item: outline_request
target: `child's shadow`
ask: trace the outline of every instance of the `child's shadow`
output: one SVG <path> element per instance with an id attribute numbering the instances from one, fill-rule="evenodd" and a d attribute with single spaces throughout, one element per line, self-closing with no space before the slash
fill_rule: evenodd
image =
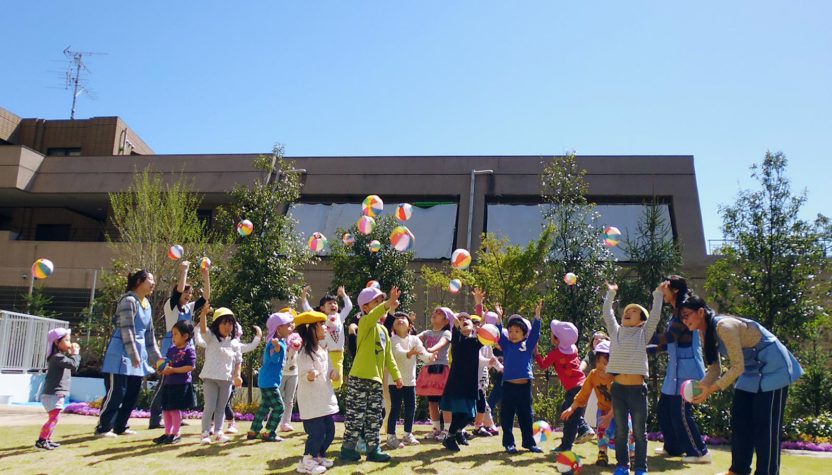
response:
<path id="1" fill-rule="evenodd" d="M 230 442 L 222 444 L 212 444 L 203 446 L 196 450 L 180 453 L 177 457 L 198 457 L 220 455 L 233 449 L 243 447 L 246 441 L 245 439 L 234 439 Z"/>
<path id="2" fill-rule="evenodd" d="M 147 455 L 155 455 L 174 450 L 179 449 L 179 444 L 152 444 L 150 445 L 143 444 L 139 445 L 132 445 L 105 449 L 97 452 L 90 453 L 88 457 L 96 457 L 108 455 L 113 455 L 113 456 L 94 461 L 87 465 L 93 466 L 105 462 L 118 460 L 126 458 L 139 457 Z"/>

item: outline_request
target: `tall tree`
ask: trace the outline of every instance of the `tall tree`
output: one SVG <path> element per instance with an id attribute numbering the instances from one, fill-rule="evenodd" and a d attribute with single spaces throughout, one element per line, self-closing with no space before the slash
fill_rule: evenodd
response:
<path id="1" fill-rule="evenodd" d="M 786 342 L 799 343 L 807 333 L 807 326 L 828 313 L 830 297 L 829 268 L 829 245 L 832 240 L 832 227 L 827 217 L 819 214 L 812 222 L 800 218 L 800 210 L 806 200 L 806 191 L 793 195 L 786 173 L 788 163 L 785 154 L 767 152 L 761 164 L 752 166 L 752 177 L 759 183 L 759 190 L 741 190 L 735 203 L 720 208 L 725 245 L 719 250 L 723 257 L 709 268 L 706 286 L 711 292 L 720 311 L 755 319 Z"/>
<path id="2" fill-rule="evenodd" d="M 612 280 L 617 268 L 610 250 L 603 245 L 601 218 L 594 205 L 587 200 L 588 185 L 585 178 L 586 170 L 580 168 L 573 153 L 563 157 L 555 157 L 546 164 L 542 177 L 542 196 L 548 205 L 544 214 L 546 220 L 554 229 L 552 244 L 548 255 L 547 276 L 547 303 L 544 307 L 544 314 L 574 323 L 582 336 L 587 337 L 603 326 L 600 319 L 602 303 L 601 291 L 605 280 Z M 577 274 L 577 284 L 568 286 L 563 279 L 567 272 Z"/>

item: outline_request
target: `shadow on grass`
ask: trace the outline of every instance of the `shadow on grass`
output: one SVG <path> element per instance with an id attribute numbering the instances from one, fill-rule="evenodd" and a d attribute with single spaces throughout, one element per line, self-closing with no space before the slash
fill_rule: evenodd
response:
<path id="1" fill-rule="evenodd" d="M 90 453 L 87 457 L 106 457 L 92 462 L 87 465 L 94 466 L 105 462 L 109 462 L 127 458 L 140 457 L 147 455 L 157 456 L 166 452 L 180 449 L 181 444 L 153 444 L 152 442 L 126 446 L 109 448 L 96 452 Z M 105 456 L 112 455 L 109 457 Z"/>

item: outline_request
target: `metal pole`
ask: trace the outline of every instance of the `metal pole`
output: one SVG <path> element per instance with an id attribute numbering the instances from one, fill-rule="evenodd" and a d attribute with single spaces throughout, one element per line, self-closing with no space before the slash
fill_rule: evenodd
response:
<path id="1" fill-rule="evenodd" d="M 34 280 L 35 280 L 34 274 L 30 274 L 30 281 L 28 291 L 27 309 L 27 313 L 29 313 L 31 308 L 31 304 L 33 291 Z"/>
<path id="2" fill-rule="evenodd" d="M 493 170 L 489 169 L 487 170 L 471 170 L 470 177 L 469 205 L 467 231 L 466 249 L 471 253 L 472 235 L 473 214 L 474 208 L 475 186 L 475 176 L 482 174 L 494 174 Z"/>
<path id="3" fill-rule="evenodd" d="M 94 300 L 97 281 L 97 268 L 94 271 L 89 303 L 89 310 L 87 320 L 87 324 L 86 341 L 88 342 L 90 338 L 91 320 L 94 307 Z"/>

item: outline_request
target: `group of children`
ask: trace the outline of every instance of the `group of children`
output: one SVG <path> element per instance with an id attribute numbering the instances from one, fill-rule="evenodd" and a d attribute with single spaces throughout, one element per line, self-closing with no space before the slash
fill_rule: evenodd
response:
<path id="1" fill-rule="evenodd" d="M 295 393 L 307 438 L 298 473 L 322 473 L 334 464 L 326 455 L 335 433 L 334 416 L 339 410 L 335 390 L 346 381 L 345 430 L 339 459 L 358 462 L 364 450 L 368 461 L 384 462 L 392 458 L 381 449 L 380 432 L 386 412 L 387 447 L 394 448 L 420 444 L 412 432 L 417 396 L 426 397 L 433 429 L 426 437 L 440 441 L 451 452 L 469 444 L 465 428 L 473 422 L 476 436 L 498 435 L 492 416 L 493 405 L 499 403 L 503 445 L 508 454 L 518 453 L 513 431 L 515 416 L 521 433 L 521 447 L 532 452 L 542 452 L 533 438 L 533 359 L 542 369 L 553 367 L 567 394 L 560 411 L 564 426 L 562 441 L 553 451 L 570 451 L 573 444 L 590 440 L 596 435 L 583 418 L 592 393 L 597 401 L 598 465 L 608 465 L 607 448 L 614 445 L 619 473 L 628 473 L 632 457 L 636 475 L 646 473 L 647 360 L 646 346 L 656 330 L 662 305 L 662 287 L 656 289 L 650 312 L 635 303 L 626 306 L 619 323 L 611 310 L 617 287 L 609 283 L 602 314 L 609 334 L 595 334 L 587 362 L 582 362 L 577 350 L 578 330 L 572 323 L 555 320 L 550 323 L 552 351 L 543 358 L 536 349 L 541 335 L 542 301 L 537 305 L 533 321 L 515 313 L 504 320 L 499 304 L 490 312 L 484 306 L 486 293 L 474 290 L 474 314 L 437 307 L 430 316 L 430 329 L 415 335 L 412 314 L 398 312 L 400 290 L 393 286 L 387 296 L 376 286 L 365 287 L 356 298 L 360 311 L 356 322 L 345 329 L 344 322 L 353 305 L 341 286 L 336 295 L 324 295 L 317 309 L 310 308 L 305 290 L 300 315 L 288 307 L 269 316 L 259 375 L 260 405 L 246 438 L 272 442 L 282 441 L 277 432 L 293 430 L 289 424 Z M 224 307 L 214 310 L 209 327 L 210 304 L 205 301 L 200 310 L 198 328 L 188 319 L 177 320 L 170 330 L 170 345 L 158 373 L 163 377 L 160 394 L 165 432 L 153 442 L 170 445 L 180 440 L 181 411 L 195 407 L 196 401 L 192 372 L 196 365 L 195 343 L 206 350 L 200 376 L 203 395 L 202 444 L 228 442 L 222 425 L 232 386 L 240 387 L 243 347 L 259 344 L 260 332 L 250 345 L 242 345 L 234 312 Z M 55 448 L 50 438 L 69 387 L 70 372 L 78 366 L 78 346 L 70 342 L 69 329 L 53 329 L 49 334 L 48 371 L 42 401 L 50 416 L 36 444 L 39 448 Z M 500 337 L 496 347 L 485 346 L 477 337 L 477 329 L 484 323 L 496 324 Z M 343 373 L 344 348 L 349 339 L 355 354 L 348 378 Z M 490 397 L 486 397 L 492 368 L 500 379 Z M 398 439 L 395 427 L 403 404 L 404 436 Z M 417 377 L 417 361 L 424 363 Z M 338 297 L 345 303 L 339 311 Z"/>

